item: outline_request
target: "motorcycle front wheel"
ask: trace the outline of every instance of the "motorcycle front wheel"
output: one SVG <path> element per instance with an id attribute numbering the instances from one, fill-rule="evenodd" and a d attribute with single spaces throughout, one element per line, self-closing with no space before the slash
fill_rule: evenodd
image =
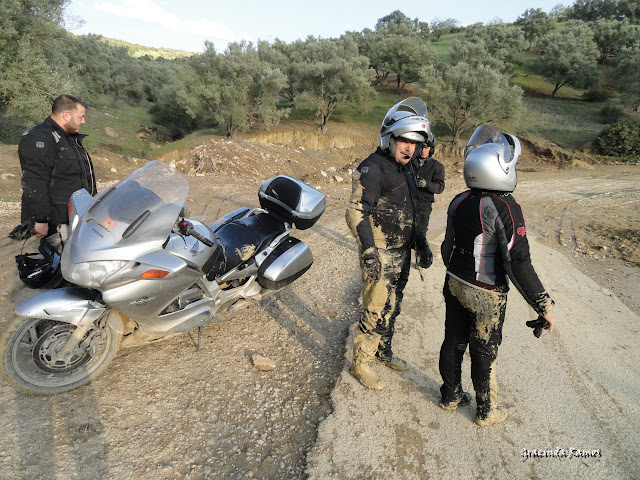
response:
<path id="1" fill-rule="evenodd" d="M 14 316 L 5 326 L 0 337 L 0 354 L 3 376 L 16 388 L 29 393 L 42 395 L 59 393 L 76 388 L 87 383 L 99 375 L 108 365 L 115 356 L 119 345 L 119 335 L 112 329 L 105 325 L 94 324 L 70 355 L 63 356 L 59 354 L 76 327 L 68 323 L 42 319 L 26 318 Z"/>

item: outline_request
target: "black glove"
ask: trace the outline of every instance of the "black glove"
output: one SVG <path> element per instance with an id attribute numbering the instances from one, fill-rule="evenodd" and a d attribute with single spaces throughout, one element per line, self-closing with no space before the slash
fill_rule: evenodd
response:
<path id="1" fill-rule="evenodd" d="M 35 221 L 32 219 L 28 219 L 21 224 L 17 226 L 9 233 L 8 237 L 15 240 L 24 240 L 29 238 L 33 235 L 35 235 Z"/>
<path id="2" fill-rule="evenodd" d="M 538 316 L 538 318 L 534 320 L 527 321 L 526 324 L 528 327 L 533 328 L 533 332 L 536 338 L 540 337 L 543 329 L 549 325 L 546 319 L 545 320 L 542 316 Z"/>
<path id="3" fill-rule="evenodd" d="M 415 250 L 416 250 L 416 265 L 420 268 L 428 269 L 432 265 L 433 261 L 433 255 L 425 236 L 421 235 L 417 238 Z"/>
<path id="4" fill-rule="evenodd" d="M 426 188 L 427 186 L 427 182 L 424 178 L 418 177 L 416 179 L 417 186 L 420 188 Z"/>
<path id="5" fill-rule="evenodd" d="M 363 261 L 363 281 L 370 283 L 376 282 L 380 278 L 381 270 L 381 265 L 377 249 L 373 248 L 369 248 L 364 252 L 360 255 Z"/>

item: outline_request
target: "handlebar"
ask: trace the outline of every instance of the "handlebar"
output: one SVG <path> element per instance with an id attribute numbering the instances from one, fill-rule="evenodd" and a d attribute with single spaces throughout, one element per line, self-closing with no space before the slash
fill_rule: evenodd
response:
<path id="1" fill-rule="evenodd" d="M 184 219 L 179 219 L 176 225 L 178 232 L 186 236 L 191 236 L 193 237 L 205 245 L 210 247 L 214 247 L 214 242 L 211 241 L 197 232 L 193 226 L 190 222 L 183 218 Z"/>

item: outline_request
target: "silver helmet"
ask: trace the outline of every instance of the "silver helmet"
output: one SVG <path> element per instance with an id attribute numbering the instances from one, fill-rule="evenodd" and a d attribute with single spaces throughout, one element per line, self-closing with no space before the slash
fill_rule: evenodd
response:
<path id="1" fill-rule="evenodd" d="M 388 152 L 393 156 L 395 153 L 395 138 L 401 138 L 416 142 L 424 142 L 428 140 L 430 134 L 431 134 L 427 108 L 424 102 L 419 97 L 409 97 L 398 103 L 388 111 L 382 123 L 380 134 L 380 147 L 383 151 Z"/>
<path id="2" fill-rule="evenodd" d="M 464 150 L 464 165 L 463 172 L 465 181 L 468 187 L 478 189 L 511 192 L 515 189 L 517 182 L 516 166 L 521 152 L 520 143 L 515 136 L 501 133 L 496 127 L 488 125 L 481 125 L 475 131 Z"/>

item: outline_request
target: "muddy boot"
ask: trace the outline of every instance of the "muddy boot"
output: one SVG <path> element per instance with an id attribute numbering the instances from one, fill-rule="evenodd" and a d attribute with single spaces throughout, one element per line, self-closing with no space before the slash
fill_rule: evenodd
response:
<path id="1" fill-rule="evenodd" d="M 383 382 L 379 381 L 377 375 L 371 368 L 369 364 L 374 358 L 378 343 L 378 338 L 372 337 L 366 334 L 361 333 L 354 338 L 353 364 L 350 370 L 350 372 L 355 378 L 359 380 L 361 384 L 367 388 L 375 390 L 382 390 L 385 386 Z"/>
<path id="2" fill-rule="evenodd" d="M 440 405 L 441 408 L 447 411 L 451 411 L 451 412 L 455 411 L 459 407 L 467 406 L 470 402 L 472 397 L 468 392 L 462 392 L 462 394 L 457 398 L 453 400 L 449 401 L 441 400 Z"/>
<path id="3" fill-rule="evenodd" d="M 499 408 L 496 408 L 489 411 L 489 413 L 483 416 L 481 415 L 476 415 L 475 422 L 478 426 L 486 427 L 503 422 L 505 421 L 509 414 L 504 410 Z"/>
<path id="4" fill-rule="evenodd" d="M 394 370 L 401 371 L 406 371 L 408 368 L 407 362 L 392 354 L 390 357 L 383 357 L 376 355 L 375 359 L 375 363 L 378 364 L 384 365 Z"/>

